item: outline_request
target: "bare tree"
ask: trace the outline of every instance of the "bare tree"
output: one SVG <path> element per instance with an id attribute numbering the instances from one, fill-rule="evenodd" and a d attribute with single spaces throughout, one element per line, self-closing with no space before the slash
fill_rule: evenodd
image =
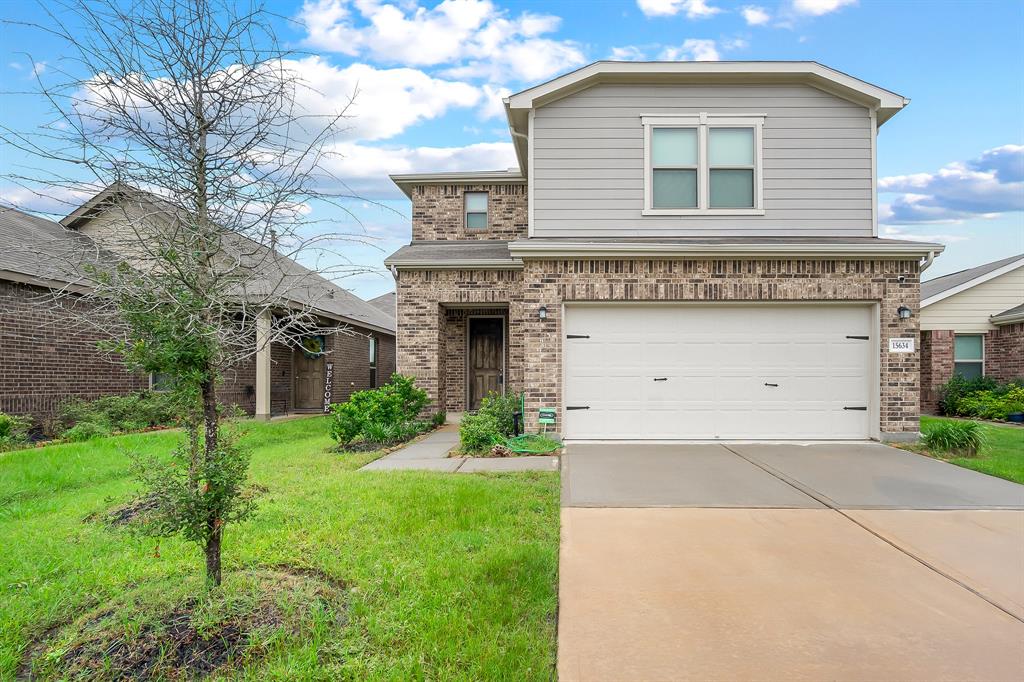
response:
<path id="1" fill-rule="evenodd" d="M 332 294 L 321 275 L 338 275 L 338 269 L 300 267 L 292 259 L 312 251 L 320 263 L 334 252 L 331 243 L 359 237 L 326 231 L 311 218 L 311 207 L 333 205 L 345 211 L 345 186 L 328 171 L 334 141 L 343 127 L 346 106 L 334 112 L 313 112 L 303 105 L 309 91 L 289 54 L 280 48 L 263 4 L 223 0 L 61 0 L 44 4 L 49 21 L 36 27 L 66 41 L 71 53 L 63 66 L 50 66 L 61 74 L 59 84 L 38 82 L 56 116 L 44 131 L 0 133 L 3 141 L 45 159 L 55 174 L 17 173 L 7 178 L 51 198 L 97 188 L 108 188 L 82 212 L 105 210 L 106 222 L 69 254 L 70 285 L 59 291 L 87 302 L 88 321 L 114 340 L 108 345 L 136 369 L 169 375 L 186 406 L 187 443 L 174 455 L 187 466 L 175 468 L 147 461 L 144 476 L 160 505 L 153 520 L 156 533 L 181 532 L 204 547 L 208 582 L 220 585 L 223 524 L 245 515 L 250 507 L 244 491 L 248 459 L 224 431 L 215 389 L 226 371 L 272 342 L 293 341 L 310 334 L 345 333 L 344 327 L 324 326 L 316 312 Z M 335 256 L 343 271 L 357 268 Z"/>

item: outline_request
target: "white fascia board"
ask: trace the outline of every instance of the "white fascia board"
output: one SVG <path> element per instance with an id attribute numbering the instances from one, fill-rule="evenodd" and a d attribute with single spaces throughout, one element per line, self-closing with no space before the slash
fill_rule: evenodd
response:
<path id="1" fill-rule="evenodd" d="M 1000 326 L 1024 322 L 1024 311 L 1010 316 L 1005 316 L 1001 317 L 997 316 L 991 316 L 989 322 L 995 326 Z"/>
<path id="2" fill-rule="evenodd" d="M 956 286 L 941 292 L 921 301 L 921 308 L 925 307 L 950 297 L 985 282 L 1013 271 L 1024 266 L 1024 258 L 1021 259 Z"/>
<path id="3" fill-rule="evenodd" d="M 816 62 L 727 62 L 623 62 L 599 61 L 547 82 L 512 95 L 507 100 L 507 110 L 535 108 L 537 102 L 591 81 L 598 82 L 607 77 L 663 77 L 678 76 L 711 77 L 716 76 L 762 78 L 792 78 L 839 89 L 838 94 L 845 92 L 875 101 L 878 108 L 895 112 L 908 104 L 909 99 Z"/>
<path id="4" fill-rule="evenodd" d="M 577 243 L 567 244 L 563 242 L 531 240 L 511 242 L 509 248 L 511 254 L 520 257 L 571 257 L 590 256 L 613 257 L 757 256 L 820 256 L 849 258 L 872 257 L 911 257 L 922 258 L 931 253 L 941 252 L 944 247 L 937 244 L 916 243 L 875 245 L 843 244 L 685 244 L 659 243 Z"/>
<path id="5" fill-rule="evenodd" d="M 515 259 L 499 261 L 491 260 L 430 261 L 418 261 L 392 260 L 385 260 L 386 267 L 394 267 L 400 270 L 404 269 L 413 270 L 447 270 L 470 269 L 487 269 L 508 270 L 523 269 L 523 263 L 521 259 Z"/>

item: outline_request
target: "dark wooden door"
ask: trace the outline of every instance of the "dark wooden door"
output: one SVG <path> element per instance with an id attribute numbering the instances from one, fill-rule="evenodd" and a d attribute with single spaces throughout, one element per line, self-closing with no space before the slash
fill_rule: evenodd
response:
<path id="1" fill-rule="evenodd" d="M 313 409 L 318 409 L 322 408 L 324 385 L 324 356 L 320 356 L 312 358 L 308 357 L 301 349 L 295 349 L 294 354 L 293 370 L 294 374 L 294 406 L 296 410 Z"/>
<path id="2" fill-rule="evenodd" d="M 503 387 L 503 320 L 499 318 L 470 318 L 469 323 L 469 357 L 468 366 L 470 391 L 469 410 L 475 410 L 479 408 L 481 400 L 492 392 L 501 392 Z"/>

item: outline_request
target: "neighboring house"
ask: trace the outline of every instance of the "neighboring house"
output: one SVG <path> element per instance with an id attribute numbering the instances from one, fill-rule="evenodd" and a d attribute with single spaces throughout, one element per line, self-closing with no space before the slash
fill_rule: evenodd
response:
<path id="1" fill-rule="evenodd" d="M 396 292 L 390 292 L 368 300 L 367 302 L 380 310 L 384 311 L 390 316 L 395 317 L 396 313 L 397 299 Z"/>
<path id="2" fill-rule="evenodd" d="M 875 181 L 877 129 L 909 102 L 904 97 L 813 62 L 596 63 L 506 98 L 505 107 L 520 167 L 505 171 L 395 175 L 391 178 L 412 201 L 412 241 L 385 260 L 397 275 L 398 371 L 415 376 L 435 402 L 435 409 L 472 410 L 489 390 L 525 391 L 527 428 L 537 428 L 539 408 L 554 408 L 559 432 L 568 439 L 911 439 L 919 430 L 918 302 L 920 274 L 943 246 L 878 238 Z"/>
<path id="3" fill-rule="evenodd" d="M 40 422 L 53 415 L 61 402 L 74 398 L 89 398 L 126 393 L 153 386 L 153 378 L 129 374 L 115 357 L 110 357 L 96 349 L 102 335 L 81 322 L 80 312 L 66 309 L 86 305 L 77 295 L 55 301 L 50 291 L 67 287 L 80 294 L 84 288 L 59 264 L 68 262 L 69 253 L 100 253 L 113 260 L 117 257 L 103 250 L 118 241 L 104 238 L 116 232 L 121 211 L 111 210 L 124 194 L 117 188 L 106 189 L 63 220 L 60 224 L 11 209 L 0 209 L 0 345 L 0 411 L 34 416 Z M 259 417 L 296 412 L 325 410 L 325 400 L 342 401 L 353 392 L 380 384 L 395 370 L 394 316 L 387 314 L 291 260 L 279 260 L 286 275 L 302 279 L 305 285 L 299 291 L 316 303 L 312 307 L 324 326 L 345 326 L 350 333 L 324 336 L 324 354 L 274 343 L 230 371 L 219 391 L 220 399 Z"/>
<path id="4" fill-rule="evenodd" d="M 969 378 L 989 376 L 1001 381 L 1024 377 L 1024 253 L 923 282 L 921 286 L 921 346 L 922 410 L 933 413 L 937 411 L 940 387 L 956 374 Z"/>

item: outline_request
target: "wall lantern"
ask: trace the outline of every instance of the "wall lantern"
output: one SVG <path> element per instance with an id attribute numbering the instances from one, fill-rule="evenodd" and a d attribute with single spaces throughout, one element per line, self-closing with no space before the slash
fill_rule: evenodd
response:
<path id="1" fill-rule="evenodd" d="M 905 320 L 910 318 L 912 314 L 911 309 L 905 306 L 900 306 L 897 311 L 898 316 L 901 320 Z"/>
<path id="2" fill-rule="evenodd" d="M 542 305 L 538 311 L 538 317 L 541 321 L 546 320 L 548 310 L 546 306 Z"/>

